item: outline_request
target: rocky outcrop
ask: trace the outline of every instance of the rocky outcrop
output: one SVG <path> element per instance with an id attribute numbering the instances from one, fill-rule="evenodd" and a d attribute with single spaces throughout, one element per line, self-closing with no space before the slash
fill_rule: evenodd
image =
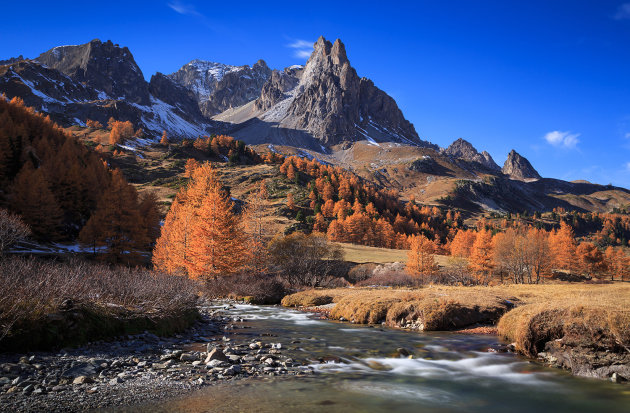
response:
<path id="1" fill-rule="evenodd" d="M 541 177 L 528 160 L 519 154 L 513 149 L 509 154 L 507 159 L 502 169 L 502 172 L 510 177 L 510 178 L 520 180 L 541 179 Z"/>
<path id="2" fill-rule="evenodd" d="M 178 109 L 182 117 L 189 120 L 196 121 L 203 119 L 202 114 L 199 109 L 196 97 L 190 90 L 183 87 L 173 81 L 168 77 L 159 72 L 152 76 L 149 85 L 149 90 L 152 96 Z"/>
<path id="3" fill-rule="evenodd" d="M 255 106 L 257 110 L 266 111 L 281 101 L 288 98 L 287 92 L 295 89 L 299 82 L 302 72 L 302 66 L 286 68 L 282 71 L 274 70 L 271 75 L 270 79 L 263 85 L 260 95 L 255 102 Z"/>
<path id="4" fill-rule="evenodd" d="M 196 59 L 183 66 L 177 71 L 166 76 L 176 83 L 192 91 L 199 102 L 207 100 L 214 91 L 218 82 L 222 79 L 224 75 L 232 71 L 240 69 L 240 67 Z"/>
<path id="5" fill-rule="evenodd" d="M 20 55 L 17 57 L 11 58 L 4 60 L 0 60 L 0 66 L 7 65 L 19 62 L 20 61 L 27 60 L 22 56 L 24 55 Z"/>
<path id="6" fill-rule="evenodd" d="M 96 39 L 82 45 L 56 47 L 42 54 L 35 60 L 49 68 L 57 70 L 65 74 L 76 82 L 83 84 L 98 92 L 102 92 L 102 96 L 114 99 L 124 99 L 130 102 L 145 105 L 150 103 L 148 85 L 141 71 L 128 48 L 115 45 L 109 39 L 106 43 Z"/>
<path id="7" fill-rule="evenodd" d="M 61 108 L 70 104 L 90 101 L 98 99 L 98 94 L 89 88 L 73 80 L 59 71 L 45 67 L 38 63 L 26 60 L 0 67 L 0 91 L 4 93 L 9 97 L 19 96 L 25 101 L 26 105 L 37 108 L 46 107 L 50 109 Z"/>
<path id="8" fill-rule="evenodd" d="M 455 141 L 447 148 L 442 151 L 445 154 L 456 159 L 461 159 L 468 162 L 475 162 L 485 167 L 494 171 L 500 171 L 500 167 L 496 164 L 488 152 L 484 151 L 480 153 L 475 149 L 471 143 L 461 138 L 460 138 Z"/>

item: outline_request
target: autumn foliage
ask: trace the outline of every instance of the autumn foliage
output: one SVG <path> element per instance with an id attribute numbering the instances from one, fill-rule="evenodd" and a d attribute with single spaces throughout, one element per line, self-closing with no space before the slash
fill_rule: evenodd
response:
<path id="1" fill-rule="evenodd" d="M 298 202 L 290 192 L 287 197 L 287 206 L 296 212 L 296 216 L 305 216 L 314 231 L 325 232 L 330 241 L 346 242 L 378 247 L 405 249 L 409 247 L 410 237 L 422 234 L 430 240 L 439 243 L 445 243 L 454 229 L 461 225 L 461 215 L 448 211 L 443 211 L 437 207 L 419 206 L 412 200 L 403 203 L 396 192 L 381 189 L 363 180 L 356 175 L 341 168 L 323 164 L 314 159 L 310 160 L 295 156 L 280 158 L 276 155 L 272 155 L 280 165 L 279 170 L 291 181 L 307 188 L 308 197 Z"/>
<path id="2" fill-rule="evenodd" d="M 438 269 L 434 259 L 434 254 L 437 248 L 435 244 L 423 235 L 420 235 L 411 237 L 410 245 L 410 249 L 406 266 L 407 271 L 413 275 L 422 277 L 435 274 Z"/>
<path id="3" fill-rule="evenodd" d="M 237 273 L 242 270 L 246 263 L 246 243 L 248 239 L 242 219 L 233 210 L 233 203 L 222 186 L 215 171 L 209 163 L 204 163 L 194 170 L 189 185 L 179 192 L 165 220 L 161 235 L 156 244 L 153 255 L 153 261 L 155 268 L 171 274 L 187 275 L 193 278 L 209 278 Z"/>
<path id="4" fill-rule="evenodd" d="M 562 222 L 559 227 L 550 231 L 530 226 L 509 226 L 493 235 L 493 232 L 481 226 L 479 231 L 461 230 L 456 233 L 450 246 L 452 256 L 469 258 L 469 268 L 481 283 L 488 283 L 494 276 L 502 282 L 509 278 L 515 283 L 541 283 L 559 273 L 583 275 L 588 278 L 601 278 L 608 277 L 612 280 L 630 280 L 630 257 L 619 247 L 609 247 L 604 250 L 592 242 L 586 241 L 578 242 L 570 226 Z"/>
<path id="5" fill-rule="evenodd" d="M 31 108 L 26 107 L 21 99 L 15 98 L 10 101 L 0 97 L 0 206 L 7 206 L 29 226 L 34 237 L 40 241 L 75 240 L 81 231 L 91 232 L 90 243 L 95 247 L 97 243 L 110 260 L 121 262 L 138 262 L 131 257 L 138 257 L 141 251 L 150 251 L 151 238 L 144 238 L 150 233 L 146 227 L 146 220 L 134 218 L 140 216 L 136 190 L 127 183 L 120 173 L 112 172 L 96 153 L 68 135 L 47 117 L 37 113 Z M 108 226 L 93 225 L 97 217 L 105 215 L 107 208 L 125 212 L 106 216 L 109 226 L 124 228 L 125 214 L 132 214 L 141 239 L 132 245 L 120 246 L 111 238 Z"/>

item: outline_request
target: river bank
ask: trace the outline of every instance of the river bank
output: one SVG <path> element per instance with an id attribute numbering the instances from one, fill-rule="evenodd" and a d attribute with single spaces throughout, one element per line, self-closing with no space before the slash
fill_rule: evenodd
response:
<path id="1" fill-rule="evenodd" d="M 487 287 L 456 287 L 434 286 L 419 289 L 369 288 L 344 288 L 303 291 L 283 298 L 283 305 L 317 313 L 334 320 L 363 324 L 383 324 L 389 327 L 415 331 L 465 331 L 471 329 L 475 332 L 495 333 L 508 344 L 507 348 L 546 364 L 568 370 L 574 375 L 623 382 L 630 380 L 630 286 L 626 284 L 598 285 L 518 285 Z"/>
<path id="2" fill-rule="evenodd" d="M 79 411 L 116 406 L 132 405 L 150 400 L 169 398 L 221 382 L 232 381 L 250 377 L 309 374 L 310 370 L 300 368 L 300 364 L 283 355 L 283 347 L 264 337 L 255 337 L 237 341 L 231 338 L 233 332 L 241 328 L 242 318 L 225 314 L 231 307 L 227 303 L 223 307 L 203 306 L 199 308 L 201 317 L 192 327 L 181 334 L 170 337 L 159 337 L 150 333 L 127 336 L 115 341 L 98 341 L 81 347 L 53 352 L 30 352 L 26 354 L 0 354 L 0 407 L 5 411 Z"/>

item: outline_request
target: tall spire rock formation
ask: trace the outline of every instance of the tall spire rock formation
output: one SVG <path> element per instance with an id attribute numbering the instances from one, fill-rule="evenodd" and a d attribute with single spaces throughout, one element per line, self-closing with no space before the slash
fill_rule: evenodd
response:
<path id="1" fill-rule="evenodd" d="M 420 145 L 425 143 L 420 140 L 412 124 L 406 120 L 393 99 L 384 92 L 374 86 L 373 82 L 365 78 L 360 78 L 348 60 L 344 44 L 338 39 L 332 44 L 321 36 L 314 45 L 314 51 L 306 63 L 298 86 L 300 92 L 291 103 L 287 112 L 288 118 L 284 124 L 311 132 L 316 138 L 328 145 L 334 145 L 348 139 L 353 140 L 371 139 L 377 141 L 394 141 Z"/>
<path id="2" fill-rule="evenodd" d="M 338 38 L 333 44 L 321 36 L 314 45 L 314 50 L 304 67 L 293 66 L 281 71 L 274 71 L 263 87 L 257 101 L 240 108 L 217 115 L 214 119 L 232 123 L 233 127 L 229 132 L 251 143 L 272 143 L 306 147 L 317 150 L 343 143 L 366 140 L 370 143 L 392 142 L 432 148 L 438 150 L 437 146 L 421 140 L 410 122 L 406 120 L 393 98 L 375 86 L 371 80 L 359 77 L 349 62 L 344 45 Z"/>
<path id="3" fill-rule="evenodd" d="M 507 159 L 501 171 L 513 179 L 525 181 L 526 180 L 537 179 L 541 179 L 541 177 L 528 160 L 519 154 L 513 149 L 509 154 Z"/>

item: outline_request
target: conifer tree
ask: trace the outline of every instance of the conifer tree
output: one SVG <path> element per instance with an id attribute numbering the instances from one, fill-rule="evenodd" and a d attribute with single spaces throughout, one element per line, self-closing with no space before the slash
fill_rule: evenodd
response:
<path id="1" fill-rule="evenodd" d="M 562 221 L 559 229 L 550 235 L 550 249 L 553 259 L 553 264 L 555 268 L 573 271 L 577 268 L 577 258 L 576 253 L 577 245 L 573 231 L 569 225 Z"/>
<path id="2" fill-rule="evenodd" d="M 168 146 L 169 144 L 169 142 L 166 131 L 164 130 L 160 140 L 160 145 L 164 146 Z"/>
<path id="3" fill-rule="evenodd" d="M 434 259 L 434 255 L 436 248 L 435 244 L 423 235 L 411 236 L 410 249 L 406 265 L 406 270 L 410 273 L 417 276 L 428 276 L 436 273 L 438 269 Z"/>
<path id="4" fill-rule="evenodd" d="M 159 237 L 156 242 L 152 257 L 152 261 L 155 269 L 173 275 L 187 275 L 186 265 L 190 244 L 193 213 L 192 208 L 186 205 L 184 192 L 180 192 L 173 203 L 167 215 Z"/>
<path id="5" fill-rule="evenodd" d="M 485 284 L 489 281 L 491 273 L 494 267 L 493 258 L 493 246 L 492 233 L 489 231 L 484 229 L 479 231 L 472 248 L 470 259 L 470 268 L 477 278 L 480 283 Z"/>
<path id="6" fill-rule="evenodd" d="M 160 234 L 160 212 L 158 202 L 158 198 L 155 192 L 151 191 L 143 193 L 140 197 L 138 208 L 140 215 L 142 218 L 142 227 L 145 229 L 149 244 L 153 244 Z"/>
<path id="7" fill-rule="evenodd" d="M 26 224 L 30 227 L 32 232 L 35 237 L 41 240 L 54 240 L 58 239 L 62 216 L 62 212 L 52 192 L 41 168 L 35 169 L 29 161 L 24 166 L 14 180 L 10 197 L 12 209 L 20 214 Z"/>
<path id="8" fill-rule="evenodd" d="M 247 242 L 247 269 L 256 274 L 261 274 L 267 271 L 268 257 L 265 241 L 269 230 L 265 220 L 267 207 L 268 193 L 265 180 L 262 180 L 257 191 L 251 198 L 243 214 L 243 219 L 245 222 L 246 231 L 249 239 Z"/>
<path id="9" fill-rule="evenodd" d="M 95 245 L 105 246 L 105 254 L 102 256 L 110 262 L 135 265 L 141 261 L 141 251 L 146 251 L 148 242 L 147 232 L 143 225 L 143 221 L 138 208 L 138 197 L 135 188 L 127 183 L 119 169 L 112 172 L 111 183 L 104 193 L 96 210 L 87 222 L 85 231 L 97 232 L 96 237 L 79 234 L 79 239 L 90 240 L 90 246 Z"/>
<path id="10" fill-rule="evenodd" d="M 295 202 L 294 201 L 294 197 L 292 193 L 288 193 L 287 196 L 287 200 L 286 204 L 289 209 L 291 210 L 295 210 L 296 208 Z"/>
<path id="11" fill-rule="evenodd" d="M 206 182 L 207 188 L 200 206 L 194 210 L 194 222 L 190 244 L 190 251 L 186 266 L 189 275 L 194 278 L 208 278 L 235 273 L 242 270 L 245 256 L 247 238 L 240 217 L 236 216 L 232 210 L 233 204 L 221 186 L 215 172 L 210 165 L 206 164 L 197 170 L 194 177 L 196 183 L 200 173 L 207 174 L 202 177 Z"/>

